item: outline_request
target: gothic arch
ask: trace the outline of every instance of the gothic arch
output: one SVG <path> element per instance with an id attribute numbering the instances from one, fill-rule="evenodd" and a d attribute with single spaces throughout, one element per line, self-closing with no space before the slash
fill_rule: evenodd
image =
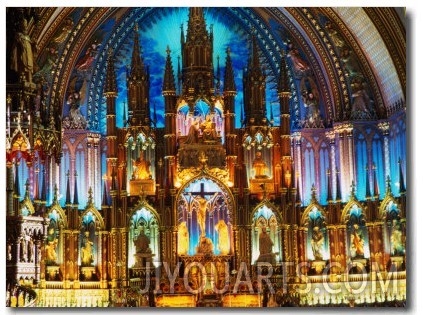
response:
<path id="1" fill-rule="evenodd" d="M 364 223 L 367 219 L 367 207 L 363 207 L 360 202 L 359 202 L 354 198 L 347 203 L 342 211 L 341 218 L 341 222 L 346 223 L 349 221 L 350 217 L 350 213 L 351 211 L 354 207 L 355 206 L 360 209 L 361 209 L 362 213 L 362 218 L 364 221 Z"/>
<path id="2" fill-rule="evenodd" d="M 142 245 L 149 248 L 148 252 L 152 254 L 151 260 L 157 268 L 161 264 L 160 245 L 160 233 L 159 228 L 161 225 L 160 217 L 154 208 L 142 197 L 140 201 L 132 208 L 128 216 L 127 226 L 128 230 L 128 267 L 140 267 L 139 262 L 135 256 L 139 247 L 137 247 L 136 240 L 141 233 L 146 235 L 148 239 L 148 245 Z"/>
<path id="3" fill-rule="evenodd" d="M 283 222 L 282 216 L 276 206 L 268 200 L 265 200 L 257 205 L 253 210 L 250 217 L 251 231 L 251 263 L 254 264 L 258 261 L 265 261 L 271 263 L 278 263 L 282 261 L 282 232 L 281 230 Z M 269 236 L 273 244 L 271 251 L 274 255 L 275 261 L 271 262 L 272 259 L 268 260 L 270 258 L 265 256 L 267 255 L 262 256 L 261 243 L 260 244 L 261 235 L 264 229 Z"/>
<path id="4" fill-rule="evenodd" d="M 302 227 L 306 227 L 308 226 L 310 213 L 312 211 L 316 208 L 323 216 L 325 218 L 327 218 L 327 211 L 321 205 L 316 202 L 313 202 L 307 206 L 304 211 L 301 217 L 301 225 Z"/>
<path id="5" fill-rule="evenodd" d="M 233 226 L 236 226 L 236 216 L 234 212 L 234 200 L 231 192 L 224 183 L 217 178 L 205 172 L 202 172 L 186 182 L 180 189 L 176 197 L 176 203 L 174 211 L 176 220 L 178 220 L 172 224 L 178 228 L 178 242 L 177 246 L 179 255 L 195 255 L 200 253 L 211 252 L 215 255 L 227 255 L 234 252 Z"/>

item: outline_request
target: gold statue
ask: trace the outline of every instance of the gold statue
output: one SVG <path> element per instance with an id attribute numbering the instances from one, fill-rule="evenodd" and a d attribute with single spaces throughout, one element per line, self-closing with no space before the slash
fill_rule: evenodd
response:
<path id="1" fill-rule="evenodd" d="M 178 225 L 178 255 L 187 255 L 189 250 L 189 232 L 185 220 Z"/>
<path id="2" fill-rule="evenodd" d="M 315 226 L 313 229 L 312 234 L 311 245 L 315 261 L 316 260 L 323 260 L 322 251 L 323 244 L 324 240 L 324 236 L 319 227 L 320 226 Z"/>
<path id="3" fill-rule="evenodd" d="M 145 160 L 143 154 L 141 153 L 139 157 L 134 163 L 133 179 L 150 179 L 151 177 L 150 167 L 151 163 L 147 160 Z"/>
<path id="4" fill-rule="evenodd" d="M 350 250 L 351 252 L 351 257 L 363 257 L 364 255 L 364 242 L 362 232 L 358 224 L 354 224 L 353 227 L 354 229 L 350 236 L 351 240 Z"/>
<path id="5" fill-rule="evenodd" d="M 228 255 L 230 251 L 230 241 L 228 227 L 224 220 L 219 220 L 217 224 L 215 225 L 215 229 L 218 233 L 218 248 L 220 252 L 221 255 Z"/>
<path id="6" fill-rule="evenodd" d="M 200 128 L 202 130 L 203 136 L 203 141 L 215 141 L 218 137 L 217 135 L 215 123 L 212 121 L 210 116 L 207 116 L 206 120 L 201 123 Z"/>
<path id="7" fill-rule="evenodd" d="M 16 35 L 16 41 L 14 46 L 12 50 L 12 61 L 11 59 L 12 66 L 12 70 L 14 70 L 20 75 L 24 75 L 26 82 L 32 83 L 32 78 L 34 67 L 33 48 L 32 50 L 33 42 L 28 33 L 28 22 L 24 17 L 21 22 L 21 27 L 20 31 Z"/>
<path id="8" fill-rule="evenodd" d="M 81 249 L 81 265 L 84 266 L 91 266 L 94 260 L 93 247 L 93 242 L 90 240 L 89 235 L 89 231 L 84 232 L 83 246 Z"/>
<path id="9" fill-rule="evenodd" d="M 259 151 L 258 151 L 252 165 L 255 173 L 255 178 L 268 178 L 267 174 L 266 176 L 267 166 L 265 162 L 262 157 L 262 153 Z"/>

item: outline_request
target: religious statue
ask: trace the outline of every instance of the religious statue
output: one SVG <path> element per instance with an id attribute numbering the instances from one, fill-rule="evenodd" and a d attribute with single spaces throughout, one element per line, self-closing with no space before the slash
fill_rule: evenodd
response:
<path id="1" fill-rule="evenodd" d="M 362 232 L 358 224 L 354 224 L 353 226 L 353 230 L 350 237 L 351 242 L 350 247 L 351 258 L 359 257 L 363 258 L 364 256 L 364 241 L 363 237 Z"/>
<path id="2" fill-rule="evenodd" d="M 199 235 L 204 236 L 205 236 L 205 226 L 206 214 L 208 203 L 208 202 L 205 198 L 201 197 L 196 197 L 196 198 L 198 202 L 197 220 L 200 230 L 201 234 Z"/>
<path id="3" fill-rule="evenodd" d="M 397 220 L 393 220 L 393 228 L 390 239 L 391 241 L 391 254 L 394 256 L 399 256 L 404 255 L 405 249 L 403 241 L 403 234 L 401 229 L 401 225 Z"/>
<path id="4" fill-rule="evenodd" d="M 197 196 L 194 198 L 194 202 L 196 202 L 198 207 L 197 208 L 197 222 L 200 230 L 200 234 L 201 236 L 205 236 L 206 235 L 205 231 L 206 221 L 206 215 L 209 204 L 214 198 L 217 194 L 216 192 L 215 195 L 208 200 L 201 196 Z"/>
<path id="5" fill-rule="evenodd" d="M 339 48 L 343 47 L 345 44 L 344 40 L 343 39 L 339 34 L 335 28 L 334 28 L 332 23 L 331 21 L 327 21 L 325 24 L 325 28 L 334 45 Z"/>
<path id="6" fill-rule="evenodd" d="M 140 230 L 138 237 L 134 240 L 134 242 L 136 249 L 136 253 L 151 253 L 151 250 L 149 246 L 150 245 L 150 241 L 149 237 L 145 234 L 143 225 L 142 227 L 141 225 Z"/>
<path id="7" fill-rule="evenodd" d="M 267 231 L 266 227 L 262 226 L 262 231 L 259 236 L 259 252 L 260 254 L 257 260 L 257 262 L 266 262 L 272 264 L 272 265 L 276 263 L 275 253 L 273 253 L 273 246 L 274 244 L 270 237 L 270 236 L 267 232 Z"/>
<path id="8" fill-rule="evenodd" d="M 15 70 L 20 76 L 24 76 L 27 83 L 32 83 L 32 77 L 34 69 L 33 42 L 30 37 L 28 33 L 28 22 L 26 18 L 23 18 L 21 22 L 21 29 L 17 32 L 14 45 L 12 49 L 12 56 L 11 58 L 12 70 Z"/>
<path id="9" fill-rule="evenodd" d="M 257 153 L 256 151 L 256 156 L 254 160 L 252 165 L 255 173 L 255 178 L 268 178 L 267 174 L 266 176 L 267 166 L 265 162 L 262 157 L 262 154 L 259 150 Z"/>
<path id="10" fill-rule="evenodd" d="M 219 220 L 217 224 L 215 225 L 215 229 L 218 233 L 218 248 L 221 255 L 228 255 L 230 251 L 230 241 L 228 227 L 224 220 Z"/>
<path id="11" fill-rule="evenodd" d="M 293 63 L 294 69 L 297 73 L 303 73 L 309 70 L 310 68 L 306 61 L 301 57 L 299 52 L 297 48 L 291 43 L 289 43 L 288 46 L 288 50 L 287 57 L 289 57 Z"/>
<path id="12" fill-rule="evenodd" d="M 193 144 L 198 143 L 198 139 L 199 131 L 200 128 L 198 118 L 196 118 L 192 123 L 189 130 L 185 143 L 188 144 Z"/>
<path id="13" fill-rule="evenodd" d="M 46 261 L 47 265 L 52 265 L 56 264 L 57 256 L 57 252 L 56 252 L 58 241 L 56 237 L 55 231 L 54 227 L 50 227 L 48 231 L 47 242 L 45 246 L 46 256 Z"/>
<path id="14" fill-rule="evenodd" d="M 259 249 L 260 255 L 272 253 L 273 252 L 272 247 L 273 249 L 273 242 L 270 237 L 267 233 L 266 227 L 263 227 L 259 237 Z"/>
<path id="15" fill-rule="evenodd" d="M 318 100 L 315 96 L 313 92 L 303 91 L 302 94 L 304 105 L 307 111 L 306 116 L 306 121 L 309 125 L 320 121 L 320 113 L 318 107 Z"/>
<path id="16" fill-rule="evenodd" d="M 139 157 L 134 162 L 133 180 L 134 179 L 150 179 L 151 177 L 150 166 L 151 164 L 149 160 L 144 159 L 142 152 Z"/>
<path id="17" fill-rule="evenodd" d="M 212 121 L 210 116 L 207 116 L 206 120 L 201 123 L 200 128 L 202 131 L 203 137 L 203 141 L 214 141 L 218 138 L 217 135 L 215 123 Z"/>
<path id="18" fill-rule="evenodd" d="M 84 236 L 82 243 L 83 244 L 81 250 L 81 265 L 84 266 L 91 266 L 94 261 L 93 247 L 93 243 L 90 238 L 90 233 L 89 231 L 85 231 Z"/>
<path id="19" fill-rule="evenodd" d="M 27 245 L 26 236 L 22 236 L 20 240 L 20 247 L 21 253 L 20 258 L 21 262 L 27 262 Z"/>
<path id="20" fill-rule="evenodd" d="M 197 248 L 197 253 L 200 254 L 211 255 L 213 254 L 213 250 L 214 248 L 213 243 L 211 239 L 205 236 L 202 236 L 201 235 L 199 244 Z"/>
<path id="21" fill-rule="evenodd" d="M 32 238 L 29 238 L 28 245 L 28 262 L 34 262 L 34 243 Z"/>
<path id="22" fill-rule="evenodd" d="M 8 242 L 7 245 L 7 254 L 6 256 L 8 261 L 11 261 L 12 259 L 12 243 Z"/>
<path id="23" fill-rule="evenodd" d="M 323 260 L 322 251 L 322 249 L 324 241 L 324 236 L 319 226 L 315 226 L 312 231 L 311 246 L 315 260 Z"/>
<path id="24" fill-rule="evenodd" d="M 178 225 L 178 255 L 187 255 L 189 250 L 189 232 L 185 220 Z"/>
<path id="25" fill-rule="evenodd" d="M 87 126 L 87 122 L 85 118 L 82 114 L 80 110 L 80 96 L 79 92 L 74 92 L 68 95 L 67 104 L 69 107 L 69 113 L 67 117 L 63 120 L 63 123 L 66 128 L 73 129 L 85 129 Z"/>
<path id="26" fill-rule="evenodd" d="M 354 79 L 351 84 L 351 87 L 353 92 L 351 95 L 353 99 L 352 104 L 352 113 L 356 112 L 360 112 L 368 114 L 370 114 L 369 107 L 371 105 L 372 101 L 369 96 L 364 86 L 363 80 L 359 79 Z"/>

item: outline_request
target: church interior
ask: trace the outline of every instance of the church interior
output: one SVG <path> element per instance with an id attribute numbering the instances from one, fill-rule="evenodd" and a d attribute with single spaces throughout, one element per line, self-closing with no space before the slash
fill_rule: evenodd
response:
<path id="1" fill-rule="evenodd" d="M 6 307 L 281 307 L 288 306 L 365 307 L 406 305 L 406 201 L 407 189 L 406 100 L 406 29 L 404 8 L 278 7 L 7 7 L 6 12 L 6 241 Z"/>

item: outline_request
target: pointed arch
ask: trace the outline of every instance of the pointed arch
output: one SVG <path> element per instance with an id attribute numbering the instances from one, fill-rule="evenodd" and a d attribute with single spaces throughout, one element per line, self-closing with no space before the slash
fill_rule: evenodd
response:
<path id="1" fill-rule="evenodd" d="M 174 210 L 177 218 L 175 224 L 178 228 L 178 255 L 194 255 L 198 254 L 204 250 L 215 255 L 225 255 L 233 253 L 234 248 L 233 239 L 233 228 L 236 224 L 236 217 L 234 211 L 234 200 L 231 192 L 224 183 L 217 178 L 204 171 L 194 177 L 181 186 L 176 198 L 176 207 Z M 198 246 L 199 245 L 204 245 L 204 247 Z"/>
<path id="2" fill-rule="evenodd" d="M 347 257 L 353 260 L 358 259 L 368 259 L 370 256 L 369 240 L 367 227 L 366 224 L 367 215 L 366 214 L 366 208 L 363 208 L 361 204 L 356 200 L 352 198 L 345 207 L 342 214 L 341 219 L 346 225 L 346 242 L 347 246 L 346 250 Z"/>
<path id="3" fill-rule="evenodd" d="M 264 200 L 254 208 L 254 209 L 251 213 L 250 219 L 251 225 L 251 263 L 254 264 L 259 260 L 261 261 L 263 256 L 260 247 L 260 237 L 263 231 L 268 234 L 273 244 L 271 252 L 275 255 L 276 263 L 282 262 L 282 239 L 281 228 L 283 221 L 282 216 L 275 205 L 268 200 Z"/>
<path id="4" fill-rule="evenodd" d="M 146 235 L 149 241 L 148 242 L 149 252 L 151 251 L 153 263 L 157 268 L 160 264 L 160 234 L 159 228 L 161 225 L 160 217 L 154 208 L 143 198 L 142 198 L 132 209 L 128 217 L 127 225 L 128 229 L 128 268 L 137 267 L 137 261 L 135 257 L 137 250 L 136 241 L 141 232 Z"/>
<path id="5" fill-rule="evenodd" d="M 54 203 L 51 207 L 46 214 L 46 218 L 48 218 L 49 222 L 47 229 L 47 236 L 45 244 L 46 259 L 45 261 L 47 266 L 55 266 L 61 263 L 63 258 L 64 248 L 64 244 L 62 231 L 68 227 L 67 217 L 63 210 L 58 203 Z"/>
<path id="6" fill-rule="evenodd" d="M 310 212 L 314 211 L 314 209 L 317 209 L 323 216 L 326 220 L 327 215 L 327 211 L 319 204 L 315 202 L 313 202 L 305 208 L 303 213 L 301 217 L 301 226 L 306 227 L 308 226 L 310 216 Z"/>
<path id="7" fill-rule="evenodd" d="M 351 213 L 351 210 L 357 208 L 361 209 L 362 214 L 361 218 L 363 221 L 364 223 L 367 219 L 367 208 L 362 206 L 360 202 L 359 202 L 354 198 L 347 203 L 342 211 L 341 218 L 341 222 L 346 223 L 349 221 Z"/>
<path id="8" fill-rule="evenodd" d="M 381 203 L 378 210 L 378 214 L 377 218 L 384 221 L 389 217 L 389 213 L 388 212 L 392 205 L 396 205 L 398 212 L 399 216 L 401 213 L 402 212 L 400 206 L 399 208 L 395 199 L 392 195 L 393 194 L 388 194 Z"/>

